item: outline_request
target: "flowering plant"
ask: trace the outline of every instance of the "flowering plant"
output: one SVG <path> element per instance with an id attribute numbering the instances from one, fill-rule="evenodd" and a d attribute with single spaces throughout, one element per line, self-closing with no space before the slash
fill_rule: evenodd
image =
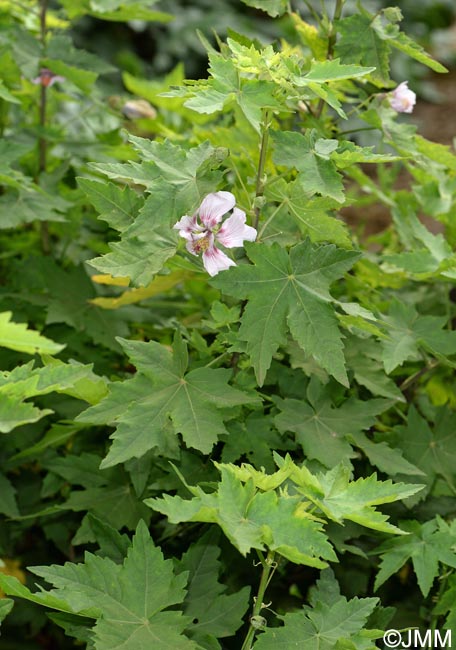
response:
<path id="1" fill-rule="evenodd" d="M 128 66 L 119 85 L 110 63 L 74 48 L 65 28 L 84 16 L 139 25 L 171 17 L 135 0 L 41 0 L 38 13 L 24 1 L 0 3 L 3 77 L 0 86 L 1 169 L 0 218 L 0 597 L 3 648 L 222 650 L 265 650 L 307 648 L 374 650 L 383 629 L 415 624 L 450 627 L 456 616 L 455 436 L 456 422 L 455 243 L 456 157 L 451 148 L 425 140 L 412 119 L 402 120 L 396 113 L 411 112 L 417 98 L 404 81 L 394 89 L 392 57 L 396 50 L 441 73 L 445 69 L 402 31 L 397 7 L 369 13 L 371 2 L 335 0 L 238 0 L 242 16 L 256 26 L 261 11 L 267 11 L 268 45 L 231 29 L 228 38 L 207 46 L 209 74 L 185 81 L 182 64 L 162 79 L 139 79 L 142 68 L 120 51 L 118 59 Z M 66 76 L 69 93 L 46 91 L 58 78 L 44 65 Z M 380 212 L 384 229 L 377 237 L 364 230 Z M 39 89 L 20 82 L 41 67 Z M 48 621 L 40 608 L 55 610 Z"/>

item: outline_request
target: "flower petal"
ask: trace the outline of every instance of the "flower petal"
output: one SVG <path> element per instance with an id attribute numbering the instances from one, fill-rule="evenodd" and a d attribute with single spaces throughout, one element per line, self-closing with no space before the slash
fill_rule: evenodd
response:
<path id="1" fill-rule="evenodd" d="M 235 262 L 229 258 L 226 254 L 221 251 L 214 246 L 211 246 L 208 250 L 203 253 L 202 257 L 204 266 L 209 275 L 214 276 L 220 271 L 225 270 L 232 266 L 236 266 Z"/>
<path id="2" fill-rule="evenodd" d="M 53 75 L 50 79 L 47 85 L 49 86 L 49 87 L 54 85 L 56 83 L 60 82 L 65 82 L 66 80 L 66 78 L 62 76 L 58 75 Z"/>
<path id="3" fill-rule="evenodd" d="M 202 231 L 202 229 L 197 223 L 196 216 L 192 217 L 185 215 L 172 227 L 179 231 L 179 235 L 184 238 L 188 240 L 192 239 L 192 233 L 197 233 Z"/>
<path id="4" fill-rule="evenodd" d="M 255 228 L 245 225 L 246 217 L 245 213 L 241 210 L 237 208 L 234 208 L 232 216 L 225 220 L 222 226 L 216 235 L 216 239 L 224 246 L 228 248 L 239 247 L 243 246 L 244 240 L 251 241 L 256 240 L 257 232 Z"/>
<path id="5" fill-rule="evenodd" d="M 195 250 L 195 244 L 196 242 L 191 239 L 186 241 L 186 246 L 187 250 L 193 255 L 197 257 L 199 253 Z"/>
<path id="6" fill-rule="evenodd" d="M 219 191 L 219 192 L 208 194 L 203 200 L 198 210 L 198 213 L 202 223 L 209 229 L 214 228 L 221 220 L 223 215 L 230 211 L 235 206 L 235 198 L 232 193 L 224 191 Z"/>

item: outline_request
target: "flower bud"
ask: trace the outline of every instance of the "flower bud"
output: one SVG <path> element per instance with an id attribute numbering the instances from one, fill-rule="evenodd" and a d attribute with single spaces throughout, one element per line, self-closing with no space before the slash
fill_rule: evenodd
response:
<path id="1" fill-rule="evenodd" d="M 122 107 L 122 113 L 129 119 L 147 118 L 151 119 L 155 119 L 157 115 L 155 110 L 149 102 L 140 98 L 139 100 L 130 100 L 125 103 Z"/>
<path id="2" fill-rule="evenodd" d="M 392 94 L 390 101 L 391 107 L 395 110 L 400 113 L 412 113 L 414 107 L 416 102 L 416 95 L 413 91 L 408 88 L 408 82 L 404 81 L 396 87 Z"/>

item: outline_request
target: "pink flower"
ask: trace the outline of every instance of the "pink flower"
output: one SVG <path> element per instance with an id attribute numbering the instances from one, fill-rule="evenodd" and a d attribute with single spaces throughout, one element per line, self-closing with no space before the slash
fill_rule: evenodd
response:
<path id="1" fill-rule="evenodd" d="M 413 91 L 408 88 L 408 82 L 404 81 L 396 87 L 392 94 L 390 101 L 390 103 L 393 109 L 400 113 L 412 113 L 414 107 L 416 102 L 416 95 Z"/>
<path id="2" fill-rule="evenodd" d="M 255 228 L 246 225 L 246 216 L 243 211 L 235 207 L 235 197 L 231 192 L 220 191 L 206 196 L 193 216 L 184 216 L 174 225 L 174 229 L 178 230 L 181 237 L 185 238 L 187 250 L 194 255 L 202 254 L 203 263 L 206 270 L 211 276 L 215 276 L 219 271 L 227 269 L 231 266 L 236 266 L 235 262 L 215 246 L 216 241 L 227 248 L 242 247 L 245 241 L 255 241 L 257 234 Z M 221 223 L 223 216 L 232 209 L 232 214 Z"/>
<path id="3" fill-rule="evenodd" d="M 66 80 L 65 78 L 59 75 L 55 75 L 52 71 L 46 68 L 41 68 L 39 76 L 32 80 L 32 83 L 41 85 L 47 87 L 51 86 L 58 82 L 62 82 Z"/>

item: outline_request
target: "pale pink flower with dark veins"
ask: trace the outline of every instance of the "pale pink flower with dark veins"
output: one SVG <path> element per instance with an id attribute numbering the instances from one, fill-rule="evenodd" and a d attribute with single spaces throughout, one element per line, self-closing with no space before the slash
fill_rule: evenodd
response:
<path id="1" fill-rule="evenodd" d="M 52 71 L 47 68 L 41 68 L 39 76 L 32 80 L 32 83 L 46 87 L 49 87 L 53 85 L 58 82 L 62 82 L 66 81 L 65 77 L 58 75 L 54 74 Z"/>
<path id="2" fill-rule="evenodd" d="M 390 103 L 393 109 L 400 113 L 412 113 L 414 107 L 416 102 L 416 95 L 413 91 L 408 88 L 408 82 L 404 81 L 396 87 L 392 94 L 390 101 Z"/>
<path id="3" fill-rule="evenodd" d="M 235 207 L 235 197 L 231 192 L 219 191 L 206 196 L 193 216 L 184 216 L 174 225 L 174 229 L 178 230 L 181 237 L 185 238 L 187 250 L 194 255 L 202 254 L 203 264 L 209 275 L 214 276 L 220 271 L 225 270 L 232 266 L 237 266 L 234 262 L 214 244 L 219 243 L 227 248 L 242 247 L 245 241 L 255 241 L 257 234 L 256 229 L 246 225 L 246 213 Z M 222 222 L 222 217 L 232 209 L 232 214 Z"/>

